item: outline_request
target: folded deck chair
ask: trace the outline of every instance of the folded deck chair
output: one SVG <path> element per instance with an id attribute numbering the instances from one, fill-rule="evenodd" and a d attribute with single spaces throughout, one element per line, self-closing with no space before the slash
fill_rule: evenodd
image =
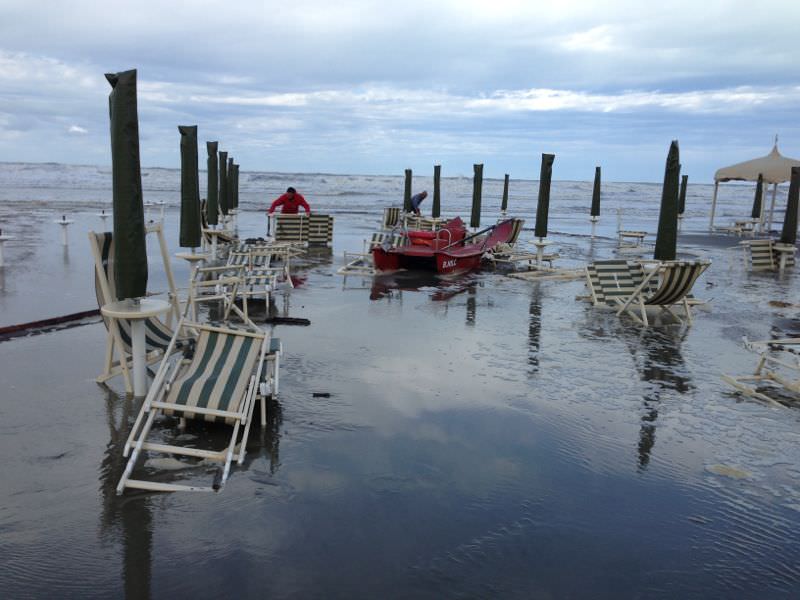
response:
<path id="1" fill-rule="evenodd" d="M 756 388 L 756 385 L 763 384 L 777 386 L 794 395 L 800 394 L 800 338 L 790 338 L 751 342 L 745 338 L 744 343 L 746 348 L 759 354 L 756 369 L 752 375 L 737 376 L 729 375 L 722 375 L 722 379 L 744 394 L 774 405 L 780 405 L 777 401 Z M 788 372 L 793 375 L 787 377 Z"/>
<path id="2" fill-rule="evenodd" d="M 243 462 L 256 399 L 261 399 L 262 422 L 266 407 L 262 383 L 270 343 L 269 336 L 265 332 L 223 328 L 195 323 L 185 324 L 198 332 L 198 339 L 191 358 L 172 361 L 165 355 L 124 447 L 123 456 L 130 457 L 116 490 L 121 494 L 127 487 L 158 491 L 217 491 L 227 479 L 239 439 L 238 464 Z M 222 463 L 221 474 L 210 487 L 204 487 L 131 479 L 132 470 L 143 451 L 191 457 Z M 219 450 L 208 450 L 150 442 L 147 439 L 155 419 L 160 414 L 187 419 L 198 419 L 232 426 L 232 433 L 227 446 Z M 173 348 L 178 339 L 174 336 L 169 345 Z"/>
<path id="3" fill-rule="evenodd" d="M 618 306 L 617 315 L 627 312 L 640 323 L 649 326 L 646 307 L 657 307 L 669 313 L 680 322 L 684 322 L 671 308 L 679 303 L 683 306 L 687 322 L 692 324 L 692 315 L 688 297 L 696 280 L 710 266 L 710 261 L 698 260 L 696 261 L 666 261 L 645 275 L 643 280 L 627 298 L 619 296 L 613 298 Z M 653 289 L 652 283 L 658 281 L 657 287 Z"/>
<path id="4" fill-rule="evenodd" d="M 96 378 L 97 383 L 102 383 L 122 373 L 126 390 L 130 393 L 133 389 L 130 376 L 132 349 L 132 337 L 130 320 L 103 318 L 104 323 L 108 331 L 104 368 L 104 372 Z M 99 307 L 117 300 L 114 275 L 114 246 L 112 232 L 97 233 L 89 231 L 89 241 L 95 264 L 95 291 Z M 168 347 L 175 332 L 156 316 L 146 319 L 145 328 L 146 357 L 149 365 L 159 361 Z M 177 340 L 176 351 L 180 349 L 189 342 L 189 336 L 182 336 Z M 177 298 L 173 296 L 171 300 L 173 304 L 173 310 L 177 311 Z M 160 233 L 161 228 L 155 228 Z"/>

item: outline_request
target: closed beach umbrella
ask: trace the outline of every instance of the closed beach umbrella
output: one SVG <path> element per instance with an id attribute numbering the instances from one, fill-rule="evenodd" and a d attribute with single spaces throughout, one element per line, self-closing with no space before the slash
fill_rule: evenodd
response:
<path id="1" fill-rule="evenodd" d="M 470 222 L 470 227 L 476 228 L 480 227 L 481 206 L 482 194 L 483 164 L 474 164 L 473 192 L 472 207 Z"/>
<path id="2" fill-rule="evenodd" d="M 798 204 L 800 200 L 800 167 L 792 167 L 789 192 L 787 201 L 787 205 L 780 242 L 786 244 L 795 244 L 797 238 L 798 216 Z"/>
<path id="3" fill-rule="evenodd" d="M 228 157 L 227 176 L 227 202 L 229 211 L 235 209 L 234 186 L 235 175 L 234 172 L 234 162 L 232 157 Z"/>
<path id="4" fill-rule="evenodd" d="M 233 179 L 234 183 L 233 188 L 233 205 L 238 211 L 239 201 L 239 164 L 234 163 L 234 175 Z"/>
<path id="5" fill-rule="evenodd" d="M 763 192 L 763 175 L 759 173 L 756 187 L 753 205 L 751 213 L 751 219 L 760 219 L 761 215 L 762 208 Z"/>
<path id="6" fill-rule="evenodd" d="M 178 126 L 181 137 L 180 143 L 181 161 L 181 203 L 179 243 L 181 247 L 195 248 L 201 246 L 201 234 L 199 188 L 199 175 L 197 141 L 197 126 Z"/>
<path id="7" fill-rule="evenodd" d="M 596 166 L 593 188 L 590 216 L 593 217 L 600 217 L 601 178 L 601 166 Z"/>
<path id="8" fill-rule="evenodd" d="M 220 211 L 223 215 L 227 215 L 229 210 L 228 199 L 227 163 L 227 152 L 220 151 L 218 154 L 219 156 L 219 205 Z"/>
<path id="9" fill-rule="evenodd" d="M 506 213 L 508 204 L 509 180 L 509 174 L 505 174 L 504 179 L 504 183 L 503 194 L 501 204 L 501 211 L 504 215 Z"/>
<path id="10" fill-rule="evenodd" d="M 405 173 L 404 192 L 403 202 L 404 212 L 412 212 L 411 202 L 412 182 L 412 169 L 405 169 Z"/>
<path id="11" fill-rule="evenodd" d="M 207 142 L 207 187 L 208 185 L 207 195 L 206 216 L 208 225 L 218 225 L 219 206 L 218 199 L 218 163 L 217 158 L 218 146 L 218 142 Z"/>
<path id="12" fill-rule="evenodd" d="M 683 215 L 685 211 L 685 205 L 686 197 L 688 182 L 688 175 L 682 175 L 681 178 L 679 197 L 678 206 L 678 215 Z"/>
<path id="13" fill-rule="evenodd" d="M 113 236 L 115 248 L 114 280 L 118 299 L 145 297 L 148 275 L 139 145 L 136 69 L 114 74 L 105 74 L 112 88 L 109 98 L 110 132 L 112 159 Z"/>
<path id="14" fill-rule="evenodd" d="M 441 200 L 440 187 L 441 165 L 435 165 L 434 168 L 433 193 L 432 210 L 432 218 L 439 218 L 441 214 Z"/>
<path id="15" fill-rule="evenodd" d="M 664 181 L 662 191 L 662 195 L 654 259 L 664 261 L 675 260 L 676 254 L 678 219 L 678 203 L 680 168 L 678 140 L 673 140 L 671 144 L 666 162 Z"/>
<path id="16" fill-rule="evenodd" d="M 542 156 L 541 168 L 535 228 L 535 236 L 539 238 L 545 238 L 547 234 L 550 193 L 552 174 L 552 166 L 555 158 L 555 154 L 547 154 L 543 153 Z"/>

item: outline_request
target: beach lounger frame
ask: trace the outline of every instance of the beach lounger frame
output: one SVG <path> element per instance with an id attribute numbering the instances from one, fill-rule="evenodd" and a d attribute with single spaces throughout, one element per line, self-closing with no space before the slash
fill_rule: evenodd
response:
<path id="1" fill-rule="evenodd" d="M 150 222 L 146 227 L 146 234 L 156 234 L 169 288 L 168 297 L 171 307 L 167 315 L 166 323 L 155 317 L 148 318 L 145 323 L 146 359 L 149 365 L 160 360 L 174 333 L 171 327 L 172 320 L 178 321 L 181 312 L 162 224 Z M 130 324 L 123 320 L 103 317 L 107 330 L 107 339 L 103 373 L 96 377 L 97 383 L 103 383 L 118 375 L 122 374 L 126 392 L 133 393 L 131 374 L 132 365 Z M 99 307 L 117 299 L 113 282 L 113 240 L 111 232 L 98 233 L 90 230 L 88 236 L 95 267 L 95 287 Z"/>
<path id="2" fill-rule="evenodd" d="M 627 313 L 642 325 L 649 326 L 649 321 L 646 308 L 651 307 L 659 307 L 663 312 L 667 312 L 679 322 L 691 324 L 693 320 L 690 303 L 688 297 L 695 282 L 710 265 L 710 261 L 704 260 L 694 261 L 665 261 L 645 275 L 643 280 L 628 298 L 616 297 L 614 299 L 618 306 L 617 315 Z M 683 307 L 686 320 L 682 319 L 672 308 L 679 304 Z M 656 280 L 659 284 L 653 290 L 653 284 Z"/>
<path id="3" fill-rule="evenodd" d="M 758 353 L 759 357 L 753 374 L 740 376 L 723 374 L 722 379 L 742 393 L 746 395 L 776 406 L 781 406 L 780 402 L 757 390 L 756 384 L 766 382 L 771 382 L 776 384 L 792 394 L 800 395 L 800 338 L 789 338 L 750 342 L 745 337 L 744 344 L 747 349 Z M 789 354 L 793 359 L 792 363 L 781 357 L 775 356 L 775 353 Z M 796 374 L 793 379 L 783 375 L 784 371 Z"/>
<path id="4" fill-rule="evenodd" d="M 184 491 L 217 491 L 226 483 L 235 454 L 239 465 L 243 464 L 255 403 L 261 399 L 262 425 L 265 421 L 266 401 L 261 384 L 270 344 L 270 337 L 267 332 L 226 328 L 181 320 L 180 326 L 198 331 L 197 343 L 192 359 L 169 360 L 177 342 L 177 335 L 172 339 L 124 446 L 123 455 L 128 461 L 117 487 L 118 495 L 128 488 L 167 492 Z M 143 451 L 192 457 L 219 462 L 223 465 L 220 476 L 212 485 L 207 487 L 131 479 L 133 468 Z M 222 421 L 233 427 L 230 439 L 225 448 L 217 451 L 148 442 L 147 438 L 158 414 L 177 415 L 180 419 L 199 418 L 214 422 Z M 240 429 L 242 437 L 237 446 Z M 208 408 L 209 405 L 224 408 Z"/>

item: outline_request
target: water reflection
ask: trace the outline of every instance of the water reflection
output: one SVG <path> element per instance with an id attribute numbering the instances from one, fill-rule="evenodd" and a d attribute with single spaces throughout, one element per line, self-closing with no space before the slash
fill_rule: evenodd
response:
<path id="1" fill-rule="evenodd" d="M 63 247 L 62 245 L 62 259 L 64 266 L 68 266 L 70 262 L 69 255 L 69 246 L 64 245 Z"/>
<path id="2" fill-rule="evenodd" d="M 468 295 L 466 306 L 466 325 L 470 326 L 474 326 L 476 322 L 476 294 L 477 290 L 474 284 L 467 289 Z"/>
<path id="3" fill-rule="evenodd" d="M 539 371 L 541 336 L 542 298 L 540 283 L 536 281 L 532 289 L 531 298 L 529 306 L 528 356 L 529 376 L 535 376 Z"/>
<path id="4" fill-rule="evenodd" d="M 645 383 L 646 391 L 643 397 L 643 407 L 637 452 L 639 471 L 646 470 L 656 441 L 656 426 L 663 393 L 676 392 L 682 395 L 694 389 L 681 352 L 681 346 L 689 329 L 683 328 L 678 332 L 673 328 L 660 329 L 652 328 L 639 328 L 635 326 L 622 326 L 622 336 L 631 355 L 641 380 Z"/>
<path id="5" fill-rule="evenodd" d="M 122 573 L 125 598 L 149 598 L 151 590 L 152 529 L 152 516 L 151 497 L 147 495 L 116 495 L 116 486 L 127 462 L 122 453 L 132 419 L 135 415 L 133 398 L 116 395 L 112 390 L 105 388 L 105 397 L 109 438 L 101 465 L 99 478 L 102 504 L 100 527 L 101 535 L 108 537 L 121 534 L 123 560 Z"/>

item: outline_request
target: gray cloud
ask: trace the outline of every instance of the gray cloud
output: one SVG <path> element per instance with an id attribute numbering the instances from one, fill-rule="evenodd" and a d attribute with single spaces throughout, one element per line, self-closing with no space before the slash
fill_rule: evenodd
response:
<path id="1" fill-rule="evenodd" d="M 794 108 L 800 99 L 794 24 L 800 21 L 800 6 L 762 1 L 757 14 L 744 2 L 706 3 L 675 2 L 659 8 L 638 2 L 600 3 L 567 1 L 554 5 L 517 0 L 383 3 L 363 2 L 230 3 L 195 2 L 182 6 L 142 0 L 136 4 L 79 1 L 42 6 L 7 0 L 0 8 L 0 160 L 49 160 L 108 163 L 107 85 L 102 72 L 138 67 L 142 160 L 149 165 L 178 165 L 177 124 L 199 124 L 201 139 L 218 139 L 246 168 L 297 171 L 399 172 L 407 166 L 425 170 L 437 160 L 452 172 L 470 173 L 472 162 L 487 162 L 487 176 L 519 169 L 518 176 L 536 177 L 539 151 L 557 152 L 556 178 L 589 178 L 595 164 L 605 164 L 609 178 L 659 180 L 669 139 L 680 138 L 690 177 L 708 179 L 717 166 L 768 152 L 773 133 L 780 133 L 786 154 L 800 155 Z"/>

